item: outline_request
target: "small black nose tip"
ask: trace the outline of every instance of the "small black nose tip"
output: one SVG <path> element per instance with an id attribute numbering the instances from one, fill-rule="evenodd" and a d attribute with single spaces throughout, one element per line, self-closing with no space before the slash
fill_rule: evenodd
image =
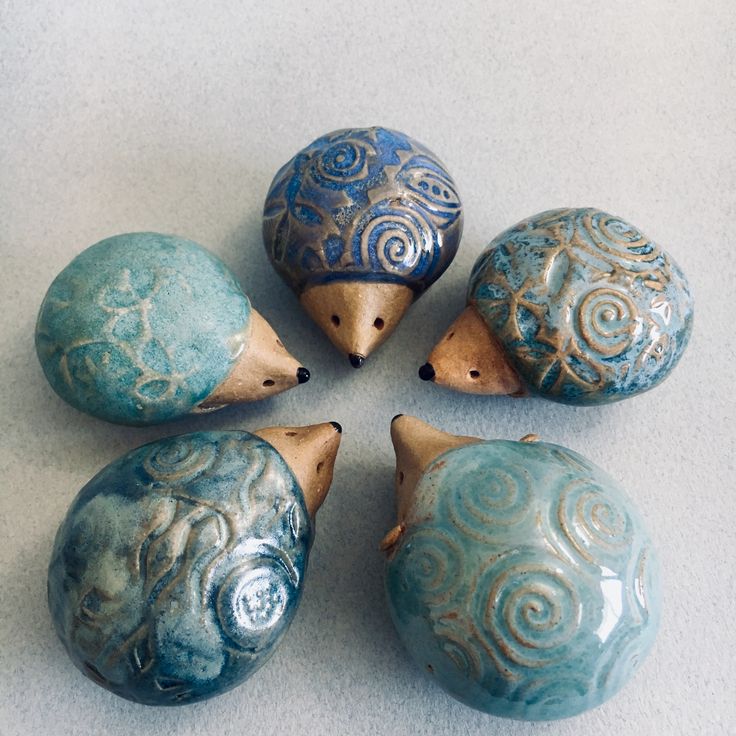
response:
<path id="1" fill-rule="evenodd" d="M 405 416 L 401 413 L 397 414 L 392 418 L 391 423 L 392 423 L 402 416 Z"/>
<path id="2" fill-rule="evenodd" d="M 361 355 L 357 354 L 349 354 L 349 360 L 352 367 L 358 369 L 362 367 L 365 361 L 365 357 Z"/>
<path id="3" fill-rule="evenodd" d="M 426 363 L 419 368 L 418 374 L 421 380 L 430 381 L 434 379 L 435 375 L 435 371 L 433 367 L 430 363 Z"/>
<path id="4" fill-rule="evenodd" d="M 299 367 L 296 372 L 297 379 L 299 384 L 306 383 L 310 378 L 310 372 L 307 368 L 303 367 Z"/>
<path id="5" fill-rule="evenodd" d="M 342 427 L 339 423 L 335 421 L 331 421 L 330 424 L 334 427 L 337 432 L 341 434 L 342 432 Z"/>

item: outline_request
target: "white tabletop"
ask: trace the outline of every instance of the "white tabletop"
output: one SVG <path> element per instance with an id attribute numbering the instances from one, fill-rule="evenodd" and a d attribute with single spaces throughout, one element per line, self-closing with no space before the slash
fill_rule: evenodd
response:
<path id="1" fill-rule="evenodd" d="M 736 276 L 734 225 L 736 218 L 736 7 L 731 0 L 659 2 L 361 2 L 67 2 L 11 0 L 0 8 L 0 196 L 1 218 L 0 451 L 0 735 L 293 734 L 736 734 L 736 554 L 734 464 L 734 321 L 728 317 Z M 664 616 L 656 647 L 634 680 L 614 699 L 577 719 L 542 726 L 498 720 L 457 704 L 410 661 L 393 630 L 384 601 L 379 539 L 393 525 L 390 417 L 410 412 L 457 433 L 516 439 L 530 431 L 584 453 L 619 479 L 637 502 L 659 546 L 663 570 Z M 99 469 L 124 451 L 162 435 L 203 428 L 252 428 L 338 419 L 346 430 L 331 495 L 320 513 L 305 595 L 294 624 L 271 662 L 244 686 L 206 703 L 175 709 L 149 709 L 124 701 L 97 687 L 74 669 L 53 632 L 45 601 L 46 569 L 54 532 L 75 492 Z M 418 381 L 415 370 L 463 304 L 465 281 L 479 251 L 499 230 L 537 211 L 564 205 L 602 207 L 635 223 L 669 250 L 688 275 L 696 297 L 696 328 L 685 358 L 665 384 L 646 395 L 604 408 L 576 409 L 542 401 L 461 396 Z M 134 229 L 183 234 L 211 248 L 232 267 L 257 306 L 314 374 L 309 384 L 269 401 L 161 427 L 138 429 L 109 425 L 74 411 L 52 393 L 35 358 L 32 338 L 37 310 L 51 279 L 81 249 L 108 235 Z M 268 265 L 259 233 L 262 202 L 274 172 L 303 145 L 331 129 L 374 124 L 403 130 L 436 151 L 454 175 L 464 200 L 466 224 L 461 252 L 445 276 L 415 305 L 388 344 L 355 372 L 308 319 Z"/>

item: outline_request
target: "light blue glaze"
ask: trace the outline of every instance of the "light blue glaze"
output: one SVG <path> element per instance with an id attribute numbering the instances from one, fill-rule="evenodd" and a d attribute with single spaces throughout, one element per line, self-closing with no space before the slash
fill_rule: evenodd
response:
<path id="1" fill-rule="evenodd" d="M 392 616 L 403 643 L 423 669 L 456 698 L 473 707 L 500 716 L 530 721 L 569 717 L 601 703 L 618 690 L 640 665 L 654 641 L 660 615 L 660 595 L 656 557 L 644 525 L 627 496 L 608 475 L 578 454 L 553 444 L 489 441 L 450 450 L 434 460 L 421 479 L 405 519 L 406 530 L 392 550 L 387 565 L 386 587 Z"/>
<path id="2" fill-rule="evenodd" d="M 79 492 L 57 534 L 47 579 L 49 604 L 56 630 L 76 666 L 91 679 L 126 699 L 153 705 L 179 705 L 215 696 L 243 682 L 268 659 L 289 625 L 299 602 L 313 531 L 301 490 L 282 457 L 266 442 L 245 432 L 198 432 L 165 439 L 138 448 L 107 466 Z"/>
<path id="3" fill-rule="evenodd" d="M 419 294 L 438 279 L 454 258 L 462 232 L 462 210 L 455 184 L 443 165 L 431 151 L 402 133 L 379 127 L 337 130 L 314 141 L 279 170 L 272 183 L 264 206 L 263 233 L 268 255 L 280 275 L 298 294 L 310 286 L 338 279 L 389 282 L 407 285 Z"/>
<path id="4" fill-rule="evenodd" d="M 218 258 L 194 242 L 174 236 L 151 233 L 131 233 L 108 238 L 83 251 L 53 281 L 41 307 L 36 328 L 36 348 L 43 370 L 55 391 L 76 408 L 111 422 L 137 425 L 152 424 L 178 418 L 196 409 L 228 375 L 247 343 L 251 306 L 230 271 Z"/>
<path id="5" fill-rule="evenodd" d="M 653 388 L 667 376 L 679 360 L 687 344 L 692 327 L 693 302 L 686 279 L 675 262 L 666 253 L 631 224 L 594 208 L 550 210 L 521 222 L 496 237 L 475 264 L 470 278 L 468 301 L 475 304 L 493 334 L 498 337 L 512 363 L 529 389 L 550 399 L 571 404 L 600 404 L 619 400 Z"/>

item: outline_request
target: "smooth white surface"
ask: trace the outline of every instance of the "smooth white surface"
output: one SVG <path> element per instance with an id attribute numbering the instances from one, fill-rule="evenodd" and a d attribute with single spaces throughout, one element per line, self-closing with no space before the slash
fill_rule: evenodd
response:
<path id="1" fill-rule="evenodd" d="M 736 559 L 734 457 L 736 146 L 736 7 L 731 0 L 704 2 L 364 2 L 18 2 L 0 2 L 0 209 L 1 412 L 0 734 L 198 734 L 392 734 L 736 734 Z M 613 701 L 573 721 L 535 725 L 496 720 L 455 703 L 409 660 L 396 638 L 384 604 L 379 539 L 393 525 L 389 420 L 396 412 L 414 413 L 454 432 L 515 439 L 531 431 L 586 454 L 620 480 L 637 502 L 659 544 L 664 573 L 664 619 L 657 646 L 636 678 Z M 303 605 L 274 660 L 240 689 L 203 704 L 171 710 L 137 707 L 98 688 L 74 669 L 53 633 L 45 601 L 45 574 L 53 535 L 71 499 L 91 475 L 122 452 L 158 436 L 203 428 L 254 428 L 278 423 L 301 424 L 338 419 L 346 428 L 333 488 L 320 516 Z M 450 393 L 418 381 L 415 370 L 462 305 L 467 274 L 480 249 L 501 229 L 536 211 L 564 205 L 596 205 L 629 219 L 670 250 L 690 278 L 697 304 L 695 336 L 680 366 L 663 386 L 644 396 L 602 409 L 574 409 L 539 400 L 496 400 Z M 34 353 L 32 337 L 37 309 L 52 278 L 80 250 L 107 235 L 130 230 L 172 231 L 199 241 L 224 258 L 291 350 L 313 370 L 310 383 L 268 402 L 146 430 L 116 427 L 84 416 L 62 403 L 46 384 Z M 466 226 L 461 252 L 447 274 L 411 311 L 389 343 L 358 373 L 336 354 L 269 267 L 260 241 L 260 210 L 271 177 L 302 145 L 334 128 L 372 123 L 401 129 L 436 150 L 456 178 L 465 204 Z"/>

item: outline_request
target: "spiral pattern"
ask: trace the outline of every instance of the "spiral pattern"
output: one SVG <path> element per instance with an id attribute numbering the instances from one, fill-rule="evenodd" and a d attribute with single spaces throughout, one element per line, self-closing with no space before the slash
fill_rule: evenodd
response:
<path id="1" fill-rule="evenodd" d="M 612 693 L 617 691 L 636 671 L 643 661 L 643 655 L 639 641 L 640 631 L 633 630 L 622 633 L 610 648 L 608 657 L 604 658 L 598 668 L 596 675 L 596 686 L 607 689 Z"/>
<path id="2" fill-rule="evenodd" d="M 143 468 L 153 480 L 165 483 L 184 483 L 192 480 L 210 468 L 217 455 L 216 446 L 212 443 L 197 441 L 192 435 L 172 438 L 172 440 L 156 443 L 150 453 L 143 461 Z"/>
<path id="3" fill-rule="evenodd" d="M 420 211 L 388 201 L 384 201 L 373 207 L 361 221 L 354 236 L 353 243 L 354 255 L 358 263 L 369 266 L 373 270 L 396 276 L 409 276 L 416 278 L 427 272 L 433 264 L 438 248 L 433 227 Z"/>
<path id="4" fill-rule="evenodd" d="M 657 259 L 660 255 L 655 245 L 642 233 L 634 226 L 616 217 L 602 211 L 586 209 L 580 212 L 575 220 L 582 240 L 586 244 L 609 258 L 613 257 L 618 262 L 626 264 L 638 270 L 640 264 L 648 264 Z"/>
<path id="5" fill-rule="evenodd" d="M 577 310 L 577 321 L 579 333 L 587 345 L 598 354 L 608 358 L 623 354 L 644 329 L 642 320 L 632 299 L 622 292 L 611 288 L 601 288 L 588 292 L 582 299 Z"/>
<path id="6" fill-rule="evenodd" d="M 631 517 L 612 495 L 588 480 L 575 480 L 563 488 L 557 506 L 557 519 L 559 526 L 565 537 L 583 559 L 596 566 L 628 556 L 633 533 L 633 523 Z"/>
<path id="7" fill-rule="evenodd" d="M 466 678 L 478 681 L 482 676 L 482 666 L 481 657 L 471 641 L 459 631 L 447 628 L 437 632 L 437 639 L 440 650 L 450 659 L 456 669 Z"/>
<path id="8" fill-rule="evenodd" d="M 632 588 L 636 609 L 641 622 L 646 623 L 651 615 L 652 601 L 655 596 L 656 584 L 656 578 L 658 567 L 656 556 L 648 546 L 641 549 L 637 559 L 634 571 L 634 580 Z"/>
<path id="9" fill-rule="evenodd" d="M 550 460 L 560 464 L 565 471 L 571 471 L 577 475 L 589 476 L 596 473 L 594 467 L 587 459 L 575 452 L 560 446 L 551 446 L 549 450 L 550 456 Z"/>
<path id="10" fill-rule="evenodd" d="M 272 636 L 280 629 L 285 628 L 284 613 L 294 594 L 289 576 L 282 566 L 270 558 L 253 558 L 241 562 L 229 573 L 218 591 L 215 607 L 219 624 L 231 642 L 241 649 L 251 651 L 257 649 L 263 637 Z"/>
<path id="11" fill-rule="evenodd" d="M 575 638 L 581 623 L 583 608 L 580 594 L 575 584 L 576 576 L 558 560 L 548 557 L 536 550 L 515 563 L 492 566 L 482 577 L 477 586 L 474 604 L 477 620 L 482 622 L 484 634 L 493 641 L 506 659 L 519 665 L 534 668 L 545 666 L 561 659 L 564 655 L 563 647 Z"/>
<path id="12" fill-rule="evenodd" d="M 314 158 L 311 167 L 311 172 L 314 179 L 323 186 L 334 187 L 342 187 L 367 178 L 369 170 L 368 163 L 369 156 L 375 156 L 375 149 L 367 142 L 355 139 L 344 139 L 336 142 Z"/>
<path id="13" fill-rule="evenodd" d="M 549 708 L 554 708 L 560 701 L 573 702 L 582 700 L 588 693 L 590 689 L 590 682 L 581 676 L 572 674 L 556 675 L 550 677 L 528 680 L 513 691 L 513 700 L 518 701 L 523 705 L 522 716 L 528 719 L 546 719 L 545 711 Z"/>
<path id="14" fill-rule="evenodd" d="M 319 138 L 297 153 L 274 177 L 264 206 L 263 219 L 264 242 L 271 262 L 287 283 L 299 294 L 312 286 L 338 280 L 385 282 L 406 285 L 419 295 L 443 274 L 456 253 L 462 231 L 462 209 L 453 180 L 440 161 L 423 146 L 402 133 L 379 127 L 337 130 Z"/>
<path id="15" fill-rule="evenodd" d="M 463 477 L 458 478 L 458 485 L 440 498 L 440 505 L 443 512 L 457 529 L 469 537 L 487 542 L 494 539 L 502 528 L 511 527 L 521 522 L 530 512 L 530 479 L 528 473 L 521 466 L 512 464 L 501 467 L 492 461 L 479 463 L 470 474 L 482 478 L 482 483 L 471 482 L 463 483 Z"/>
<path id="16" fill-rule="evenodd" d="M 462 579 L 463 560 L 461 548 L 452 537 L 441 530 L 426 525 L 407 536 L 397 556 L 395 569 L 400 571 L 402 583 L 406 590 L 412 590 L 424 604 L 439 605 L 451 600 Z"/>

